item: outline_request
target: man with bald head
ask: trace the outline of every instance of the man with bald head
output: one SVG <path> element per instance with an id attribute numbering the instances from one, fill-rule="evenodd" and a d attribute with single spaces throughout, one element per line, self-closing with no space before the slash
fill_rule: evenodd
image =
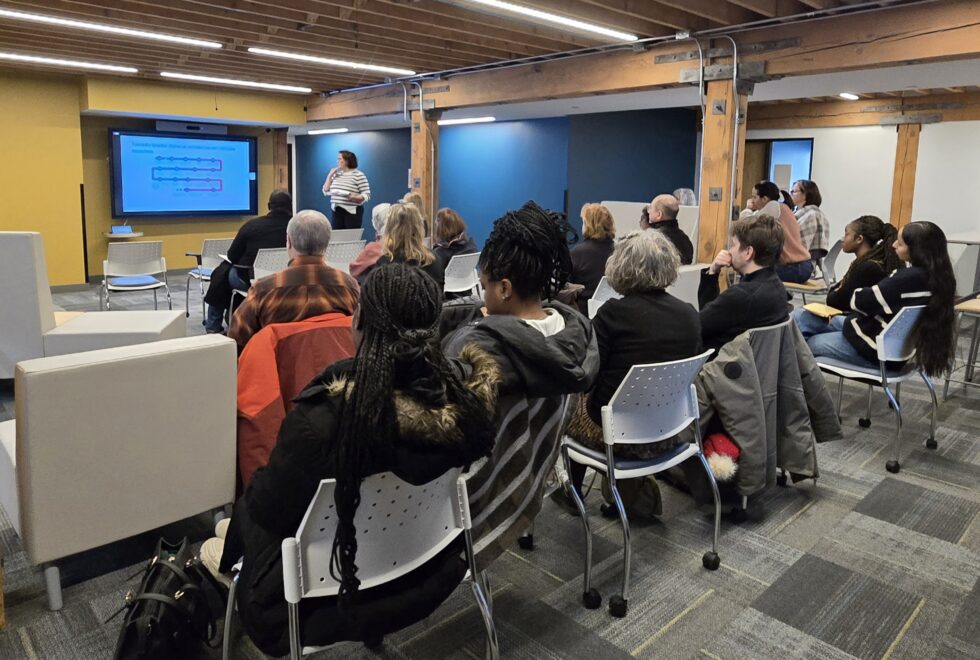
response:
<path id="1" fill-rule="evenodd" d="M 677 219 L 680 205 L 677 198 L 669 194 L 661 194 L 654 198 L 648 208 L 648 218 L 646 222 L 641 218 L 641 229 L 651 228 L 662 232 L 679 252 L 682 265 L 692 264 L 693 260 L 694 249 L 690 239 L 680 228 Z"/>

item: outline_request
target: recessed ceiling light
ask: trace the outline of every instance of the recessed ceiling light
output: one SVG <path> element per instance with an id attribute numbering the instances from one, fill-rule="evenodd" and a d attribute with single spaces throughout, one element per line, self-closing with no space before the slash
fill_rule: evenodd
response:
<path id="1" fill-rule="evenodd" d="M 279 84 L 206 76 L 169 72 L 160 72 L 161 77 L 192 81 L 253 88 L 262 89 L 273 91 L 278 91 L 298 93 L 312 93 L 312 88 Z"/>
<path id="2" fill-rule="evenodd" d="M 437 120 L 437 124 L 441 126 L 455 125 L 494 122 L 496 117 L 488 116 L 483 117 L 468 118 L 452 119 Z"/>
<path id="3" fill-rule="evenodd" d="M 578 30 L 598 34 L 618 40 L 630 42 L 637 41 L 639 37 L 635 35 L 607 28 L 559 15 L 524 6 L 498 0 L 469 0 L 469 2 L 486 6 L 492 8 L 525 16 L 564 27 L 568 27 Z"/>
<path id="4" fill-rule="evenodd" d="M 137 73 L 138 69 L 132 67 L 102 64 L 76 60 L 25 55 L 14 53 L 0 52 L 0 60 L 4 60 L 47 65 L 106 71 L 121 73 Z"/>
<path id="5" fill-rule="evenodd" d="M 184 45 L 215 49 L 222 48 L 222 44 L 218 42 L 203 40 L 127 28 L 97 23 L 62 18 L 54 16 L 16 11 L 0 8 L 0 17 L 66 27 L 121 35 L 137 38 L 183 44 Z"/>
<path id="6" fill-rule="evenodd" d="M 859 96 L 853 93 L 847 92 L 843 92 L 838 96 L 844 99 L 854 101 L 859 100 Z"/>
<path id="7" fill-rule="evenodd" d="M 415 71 L 387 66 L 368 64 L 335 59 L 254 47 L 249 47 L 248 52 L 255 54 L 307 62 L 329 66 L 352 69 L 373 71 L 398 75 L 409 76 L 415 75 Z"/>
<path id="8" fill-rule="evenodd" d="M 328 129 L 317 129 L 308 131 L 307 135 L 338 134 L 347 132 L 350 130 L 347 128 L 332 128 Z"/>

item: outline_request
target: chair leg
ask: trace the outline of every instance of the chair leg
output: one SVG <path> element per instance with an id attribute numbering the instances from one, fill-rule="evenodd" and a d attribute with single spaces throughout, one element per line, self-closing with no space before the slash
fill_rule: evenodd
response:
<path id="1" fill-rule="evenodd" d="M 893 393 L 886 380 L 882 379 L 884 392 L 892 405 L 895 416 L 896 422 L 894 445 L 894 458 L 886 463 L 886 471 L 893 473 L 898 473 L 900 469 L 901 434 L 902 426 L 902 418 L 900 406 L 897 396 Z"/>
<path id="2" fill-rule="evenodd" d="M 974 376 L 974 366 L 977 359 L 978 349 L 980 349 L 980 317 L 975 317 L 973 334 L 968 356 L 968 361 L 966 367 L 966 381 L 972 381 Z"/>
<path id="3" fill-rule="evenodd" d="M 203 278 L 199 280 L 201 296 L 202 311 L 202 315 L 206 318 L 207 314 L 205 301 L 204 299 L 206 294 L 204 286 L 204 280 Z"/>
<path id="4" fill-rule="evenodd" d="M 63 605 L 62 592 L 60 580 L 60 571 L 57 565 L 53 564 L 45 564 L 43 570 L 49 611 L 56 611 L 61 610 Z"/>
<path id="5" fill-rule="evenodd" d="M 702 562 L 705 568 L 709 570 L 716 570 L 720 565 L 720 560 L 717 550 L 720 531 L 721 503 L 717 482 L 703 453 L 699 452 L 698 457 L 707 474 L 712 487 L 715 509 L 714 525 L 711 551 L 704 554 L 702 558 Z"/>
<path id="6" fill-rule="evenodd" d="M 869 382 L 867 393 L 866 416 L 859 419 L 859 425 L 863 428 L 869 428 L 871 425 L 871 407 L 872 401 L 873 387 Z"/>
<path id="7" fill-rule="evenodd" d="M 578 490 L 569 483 L 568 488 L 576 505 L 583 528 L 586 543 L 585 566 L 583 574 L 584 585 L 582 599 L 583 605 L 589 609 L 597 609 L 601 604 L 601 594 L 591 586 L 591 578 L 593 542 L 588 516 L 584 504 Z M 566 474 L 571 474 L 570 466 L 571 462 L 567 447 L 562 447 L 562 456 Z"/>
<path id="8" fill-rule="evenodd" d="M 621 593 L 619 596 L 612 596 L 609 600 L 609 610 L 612 615 L 619 618 L 625 617 L 628 609 L 628 599 L 631 557 L 631 543 L 629 522 L 616 483 L 611 460 L 610 459 L 607 474 L 609 485 L 621 523 L 623 531 L 623 573 Z"/>
<path id="9" fill-rule="evenodd" d="M 287 603 L 290 647 L 290 660 L 300 660 L 302 655 L 302 651 L 300 639 L 299 622 L 298 603 Z"/>
<path id="10" fill-rule="evenodd" d="M 164 285 L 164 289 L 167 297 L 168 309 L 172 311 L 173 307 L 172 306 L 172 299 L 168 284 L 165 281 Z"/>
<path id="11" fill-rule="evenodd" d="M 837 414 L 839 420 L 841 416 L 842 401 L 843 389 L 843 378 L 842 375 L 839 379 L 838 387 L 837 408 Z"/>
<path id="12" fill-rule="evenodd" d="M 471 581 L 471 588 L 482 616 L 487 635 L 487 658 L 490 660 L 498 660 L 499 656 L 499 650 L 497 637 L 492 615 L 492 611 L 488 594 L 484 592 L 479 576 L 473 575 Z"/>
<path id="13" fill-rule="evenodd" d="M 189 317 L 189 288 L 191 279 L 192 279 L 190 275 L 188 275 L 186 280 L 185 293 L 185 317 Z"/>
<path id="14" fill-rule="evenodd" d="M 157 289 L 153 289 L 154 299 L 154 310 L 158 310 L 158 302 Z"/>
<path id="15" fill-rule="evenodd" d="M 930 379 L 924 371 L 920 370 L 920 376 L 926 385 L 930 392 L 932 402 L 932 406 L 930 420 L 930 433 L 925 444 L 928 449 L 937 449 L 938 444 L 935 438 L 936 416 L 938 406 L 937 397 L 934 386 Z"/>
<path id="16" fill-rule="evenodd" d="M 534 525 L 532 521 L 531 525 L 528 529 L 522 536 L 518 538 L 518 544 L 521 549 L 529 551 L 534 550 Z"/>
<path id="17" fill-rule="evenodd" d="M 230 652 L 231 630 L 235 606 L 235 599 L 240 573 L 236 573 L 232 580 L 231 586 L 229 590 L 223 632 L 222 655 L 222 660 L 228 660 Z"/>

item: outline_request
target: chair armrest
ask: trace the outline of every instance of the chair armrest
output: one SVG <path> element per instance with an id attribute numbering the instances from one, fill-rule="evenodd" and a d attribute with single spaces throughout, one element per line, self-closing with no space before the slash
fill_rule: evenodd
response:
<path id="1" fill-rule="evenodd" d="M 195 257 L 198 266 L 202 266 L 202 253 L 198 252 L 185 252 L 185 256 L 190 256 Z"/>

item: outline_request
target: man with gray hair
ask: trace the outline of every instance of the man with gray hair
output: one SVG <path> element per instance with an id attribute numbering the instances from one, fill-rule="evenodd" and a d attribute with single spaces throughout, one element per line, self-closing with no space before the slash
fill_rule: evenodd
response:
<path id="1" fill-rule="evenodd" d="M 331 224 L 321 212 L 313 210 L 301 210 L 289 220 L 286 230 L 286 245 L 290 260 L 287 268 L 254 282 L 245 300 L 235 313 L 227 335 L 236 340 L 241 350 L 254 334 L 268 324 L 294 322 L 329 313 L 339 313 L 352 316 L 359 300 L 359 285 L 350 275 L 327 265 L 324 258 L 331 235 Z"/>
<path id="2" fill-rule="evenodd" d="M 680 228 L 677 219 L 680 205 L 677 198 L 669 194 L 661 194 L 654 198 L 648 208 L 648 219 L 646 223 L 641 219 L 641 229 L 653 228 L 665 235 L 678 251 L 681 258 L 681 264 L 685 265 L 693 263 L 694 248 L 690 239 Z"/>

